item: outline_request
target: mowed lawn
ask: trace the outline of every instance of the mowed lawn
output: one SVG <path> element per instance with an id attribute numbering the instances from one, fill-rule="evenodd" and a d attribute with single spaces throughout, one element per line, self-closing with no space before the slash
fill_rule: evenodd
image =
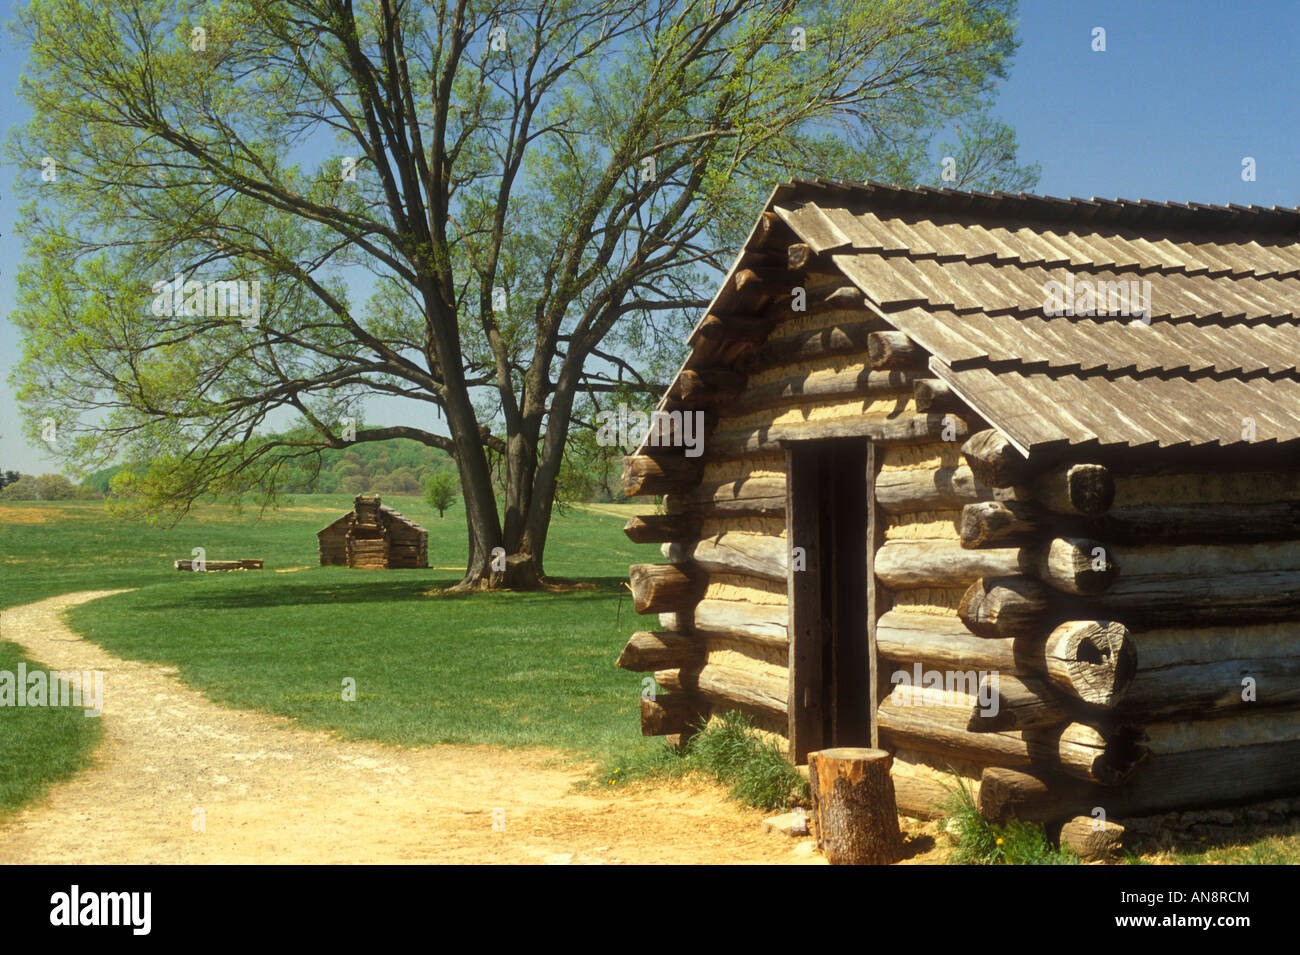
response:
<path id="1" fill-rule="evenodd" d="M 0 606 L 12 606 L 71 591 L 133 587 L 136 591 L 82 605 L 68 615 L 74 629 L 116 655 L 177 666 L 182 679 L 218 702 L 280 714 L 348 736 L 410 746 L 447 742 L 550 746 L 597 757 L 658 741 L 639 741 L 639 677 L 612 665 L 630 632 L 640 626 L 624 583 L 629 564 L 659 558 L 655 545 L 632 545 L 620 530 L 637 505 L 570 509 L 554 521 L 546 557 L 548 574 L 577 582 L 565 593 L 441 594 L 460 577 L 467 549 L 462 514 L 456 507 L 442 520 L 414 497 L 384 500 L 429 529 L 430 570 L 360 571 L 317 567 L 315 532 L 352 505 L 349 495 L 309 495 L 263 517 L 205 505 L 170 530 L 118 524 L 96 503 L 0 503 Z M 0 708 L 0 811 L 18 805 L 79 766 L 97 737 L 98 724 L 77 711 Z M 204 547 L 207 559 L 264 558 L 267 568 L 261 572 L 178 573 L 171 561 L 190 557 L 194 548 Z M 20 658 L 10 645 L 0 652 L 0 669 L 14 669 Z M 344 699 L 347 687 L 355 685 L 355 701 Z"/>

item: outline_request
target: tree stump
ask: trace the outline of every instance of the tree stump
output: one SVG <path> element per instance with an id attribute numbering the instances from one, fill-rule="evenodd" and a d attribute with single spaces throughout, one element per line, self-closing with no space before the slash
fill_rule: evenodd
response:
<path id="1" fill-rule="evenodd" d="M 866 748 L 836 748 L 810 753 L 808 759 L 810 785 L 817 847 L 832 865 L 892 864 L 902 857 L 902 839 L 899 827 L 895 793 L 890 773 L 893 757 L 885 750 Z"/>

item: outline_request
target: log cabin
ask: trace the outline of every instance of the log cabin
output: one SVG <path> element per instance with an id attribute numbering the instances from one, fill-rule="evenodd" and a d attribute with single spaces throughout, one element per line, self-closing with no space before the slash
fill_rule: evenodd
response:
<path id="1" fill-rule="evenodd" d="M 357 495 L 352 510 L 317 533 L 321 566 L 338 565 L 358 569 L 415 569 L 428 567 L 427 546 L 427 530 L 381 502 L 381 498 Z"/>
<path id="2" fill-rule="evenodd" d="M 930 815 L 956 772 L 977 792 L 985 816 L 1053 821 L 1101 808 L 1111 817 L 1236 804 L 1300 791 L 1300 209 L 1054 198 L 800 180 L 777 187 L 688 342 L 689 355 L 656 410 L 650 432 L 624 463 L 624 492 L 663 499 L 624 528 L 633 542 L 659 542 L 666 562 L 629 569 L 635 608 L 656 622 L 632 636 L 617 665 L 654 675 L 657 693 L 641 702 L 643 733 L 683 740 L 707 715 L 737 708 L 783 738 L 795 763 L 828 746 L 879 746 L 891 751 L 900 810 Z M 706 426 L 692 458 L 673 439 L 685 414 Z"/>

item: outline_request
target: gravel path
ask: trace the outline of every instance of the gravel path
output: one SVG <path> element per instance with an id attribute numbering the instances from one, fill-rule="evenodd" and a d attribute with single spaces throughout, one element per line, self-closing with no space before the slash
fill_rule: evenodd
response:
<path id="1" fill-rule="evenodd" d="M 737 808 L 715 787 L 677 784 L 603 792 L 575 792 L 571 785 L 585 774 L 571 759 L 555 751 L 448 745 L 405 750 L 372 743 L 345 741 L 281 718 L 219 706 L 179 680 L 173 667 L 122 660 L 83 640 L 66 626 L 63 610 L 119 591 L 91 591 L 63 595 L 0 613 L 0 633 L 50 670 L 99 670 L 105 673 L 104 736 L 92 766 L 0 824 L 0 863 L 419 863 L 818 863 L 808 843 L 760 832 L 762 813 Z"/>

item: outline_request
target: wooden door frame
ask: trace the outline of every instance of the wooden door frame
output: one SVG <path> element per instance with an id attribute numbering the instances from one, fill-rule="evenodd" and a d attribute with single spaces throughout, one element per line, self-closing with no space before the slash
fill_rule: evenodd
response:
<path id="1" fill-rule="evenodd" d="M 791 755 L 797 764 L 806 762 L 808 752 L 824 748 L 824 678 L 821 638 L 812 636 L 822 631 L 826 622 L 821 618 L 822 568 L 815 555 L 820 555 L 820 501 L 799 484 L 807 472 L 805 454 L 825 453 L 831 442 L 846 439 L 816 439 L 780 442 L 785 452 L 787 547 L 791 550 L 787 580 L 788 614 L 787 623 L 789 688 L 787 698 L 788 735 Z M 876 628 L 882 601 L 874 575 L 874 555 L 881 541 L 883 528 L 875 498 L 875 477 L 878 470 L 876 444 L 865 436 L 855 440 L 865 441 L 865 559 L 868 724 L 871 747 L 880 745 L 876 714 L 880 684 L 876 644 Z M 795 571 L 792 548 L 801 547 L 809 558 L 805 570 Z M 808 610 L 818 608 L 815 615 Z"/>

